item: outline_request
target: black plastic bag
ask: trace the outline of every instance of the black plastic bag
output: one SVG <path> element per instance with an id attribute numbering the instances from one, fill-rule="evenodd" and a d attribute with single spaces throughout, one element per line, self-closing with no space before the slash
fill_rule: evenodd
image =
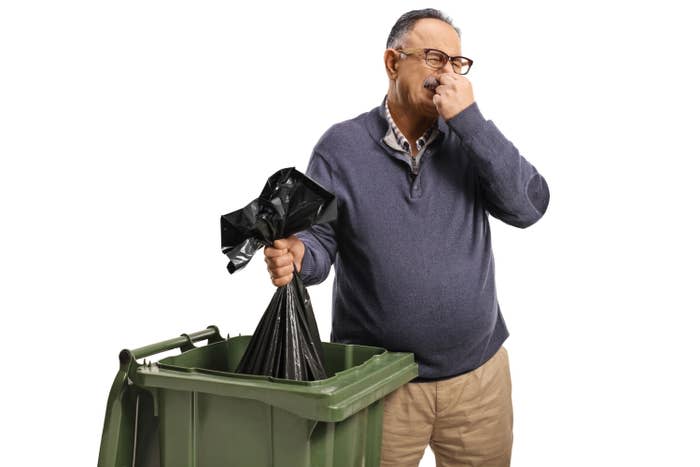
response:
<path id="1" fill-rule="evenodd" d="M 337 215 L 337 210 L 335 196 L 320 185 L 293 167 L 278 170 L 269 178 L 259 197 L 242 209 L 232 212 L 221 217 L 222 252 L 229 257 L 228 269 L 230 273 L 243 268 L 259 248 L 266 245 L 271 246 L 274 240 L 287 237 L 317 224 L 333 221 Z"/>
<path id="2" fill-rule="evenodd" d="M 266 245 L 272 245 L 274 240 L 287 237 L 317 224 L 334 220 L 338 214 L 335 196 L 304 174 L 291 167 L 280 170 L 271 176 L 259 197 L 245 207 L 221 217 L 222 252 L 229 258 L 228 271 L 232 273 L 245 267 L 258 249 Z M 295 380 L 315 380 L 326 379 L 320 337 L 307 291 L 294 265 L 293 280 L 286 285 L 278 288 L 256 329 L 236 371 L 242 373 L 259 374 Z"/>
<path id="3" fill-rule="evenodd" d="M 327 378 L 324 367 L 321 343 L 309 296 L 296 270 L 291 282 L 277 289 L 266 311 L 258 325 L 236 371 L 241 373 L 260 374 L 281 378 L 310 381 Z"/>

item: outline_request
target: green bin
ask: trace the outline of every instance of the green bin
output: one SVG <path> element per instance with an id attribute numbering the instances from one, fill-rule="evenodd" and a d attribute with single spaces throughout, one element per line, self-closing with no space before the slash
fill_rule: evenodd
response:
<path id="1" fill-rule="evenodd" d="M 383 412 L 383 398 L 418 375 L 418 368 L 411 353 L 388 352 L 384 348 L 322 342 L 327 379 L 307 382 L 244 374 L 234 372 L 252 336 L 222 338 L 216 325 L 204 330 L 133 350 L 123 350 L 120 354 L 120 368 L 109 394 L 97 467 L 379 467 Z M 136 360 L 179 347 L 181 354 L 150 362 Z M 208 339 L 207 345 L 195 347 L 194 342 Z"/>

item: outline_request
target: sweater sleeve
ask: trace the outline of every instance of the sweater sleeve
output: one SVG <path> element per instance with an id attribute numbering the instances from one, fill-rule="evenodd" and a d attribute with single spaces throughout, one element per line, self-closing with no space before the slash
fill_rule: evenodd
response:
<path id="1" fill-rule="evenodd" d="M 318 284 L 324 281 L 328 275 L 332 264 L 334 263 L 337 249 L 336 234 L 336 221 L 316 225 L 295 235 L 304 243 L 305 248 L 300 275 L 303 283 L 308 286 Z M 318 152 L 314 151 L 311 157 L 305 174 L 328 190 L 333 192 L 333 184 L 332 171 L 328 163 Z"/>
<path id="2" fill-rule="evenodd" d="M 480 188 L 485 205 L 490 214 L 508 224 L 522 228 L 532 225 L 544 215 L 549 202 L 549 188 L 543 176 L 521 155 L 516 147 L 502 134 L 491 120 L 486 120 L 481 113 L 475 101 L 445 123 L 457 134 L 476 167 Z"/>

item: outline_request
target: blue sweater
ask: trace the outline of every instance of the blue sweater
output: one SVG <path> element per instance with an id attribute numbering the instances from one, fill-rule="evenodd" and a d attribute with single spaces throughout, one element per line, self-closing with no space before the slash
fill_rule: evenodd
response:
<path id="1" fill-rule="evenodd" d="M 438 118 L 439 137 L 424 152 L 417 176 L 412 177 L 410 163 L 404 155 L 388 146 L 383 140 L 388 128 L 383 104 L 354 118 L 331 126 L 314 147 L 306 174 L 334 193 L 338 200 L 338 218 L 333 223 L 315 226 L 298 234 L 306 249 L 300 273 L 305 285 L 321 283 L 335 264 L 331 341 L 379 346 L 392 351 L 414 352 L 419 368 L 419 380 L 445 378 L 473 370 L 493 356 L 509 335 L 497 300 L 488 214 L 511 225 L 524 228 L 540 219 L 548 207 L 549 193 L 547 182 L 490 120 L 485 120 L 475 102 L 448 121 Z"/>

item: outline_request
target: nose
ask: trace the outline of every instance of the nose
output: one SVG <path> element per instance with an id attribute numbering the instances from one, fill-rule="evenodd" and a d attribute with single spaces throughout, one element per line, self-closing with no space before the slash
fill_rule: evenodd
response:
<path id="1" fill-rule="evenodd" d="M 448 59 L 445 64 L 444 64 L 440 70 L 443 74 L 444 73 L 454 72 L 451 61 Z"/>

